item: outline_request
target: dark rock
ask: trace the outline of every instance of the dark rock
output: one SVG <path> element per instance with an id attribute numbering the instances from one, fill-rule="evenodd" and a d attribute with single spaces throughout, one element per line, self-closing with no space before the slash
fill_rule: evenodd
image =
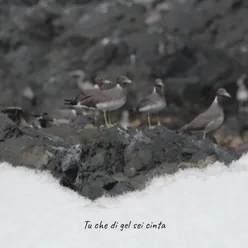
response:
<path id="1" fill-rule="evenodd" d="M 67 126 L 55 127 L 39 130 L 21 130 L 6 115 L 0 114 L 1 121 L 0 132 L 2 135 L 2 142 L 0 142 L 0 159 L 7 161 L 15 165 L 23 165 L 32 168 L 49 170 L 55 177 L 59 179 L 61 185 L 68 187 L 76 191 L 80 194 L 91 199 L 95 199 L 104 195 L 117 195 L 125 192 L 143 188 L 149 180 L 156 176 L 174 173 L 180 168 L 197 167 L 203 168 L 205 166 L 218 160 L 223 162 L 227 165 L 240 156 L 236 152 L 230 149 L 226 149 L 214 144 L 209 140 L 202 141 L 195 136 L 181 135 L 162 126 L 151 129 L 144 128 L 139 130 L 131 128 L 127 130 L 119 126 L 115 126 L 109 129 L 104 128 L 82 129 L 79 134 L 75 134 L 75 130 Z M 74 137 L 73 141 L 67 137 Z"/>
<path id="2" fill-rule="evenodd" d="M 82 130 L 80 136 L 82 151 L 80 156 L 79 146 L 73 147 L 69 151 L 67 148 L 67 155 L 62 151 L 58 154 L 59 160 L 52 160 L 48 166 L 53 170 L 55 163 L 57 171 L 63 171 L 65 160 L 66 162 L 66 168 L 71 168 L 68 173 L 63 173 L 63 181 L 70 182 L 71 187 L 78 191 L 81 194 L 92 199 L 95 199 L 105 194 L 115 195 L 127 191 L 131 191 L 143 187 L 148 180 L 156 175 L 170 174 L 175 172 L 180 168 L 184 168 L 180 164 L 187 164 L 196 167 L 201 167 L 206 161 L 213 161 L 213 155 L 216 160 L 222 161 L 228 164 L 239 157 L 234 151 L 219 147 L 209 141 L 197 140 L 196 137 L 182 136 L 171 131 L 163 127 L 158 127 L 152 130 L 145 129 L 144 131 L 133 130 L 127 131 L 118 127 L 100 130 L 92 129 L 90 133 L 88 130 Z M 79 156 L 81 160 L 78 160 Z M 210 160 L 205 159 L 212 158 Z"/>
<path id="3" fill-rule="evenodd" d="M 0 142 L 2 142 L 11 138 L 14 138 L 19 136 L 23 133 L 22 132 L 14 122 L 10 119 L 9 119 L 7 115 L 0 113 Z"/>

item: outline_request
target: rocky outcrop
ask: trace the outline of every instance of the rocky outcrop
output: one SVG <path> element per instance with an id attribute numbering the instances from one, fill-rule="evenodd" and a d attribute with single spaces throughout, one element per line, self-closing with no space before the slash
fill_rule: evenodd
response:
<path id="1" fill-rule="evenodd" d="M 240 157 L 234 150 L 230 149 L 222 148 L 208 140 L 203 141 L 198 137 L 178 134 L 162 126 L 151 129 L 124 129 L 120 126 L 116 126 L 110 129 L 101 128 L 99 129 L 84 129 L 78 134 L 72 129 L 66 127 L 54 128 L 50 128 L 39 130 L 21 130 L 4 115 L 0 115 L 0 122 L 8 124 L 1 127 L 0 133 L 4 133 L 4 130 L 9 130 L 0 143 L 0 160 L 10 162 L 14 165 L 21 165 L 40 170 L 48 170 L 59 180 L 61 184 L 74 190 L 80 194 L 91 199 L 95 199 L 105 194 L 110 195 L 116 195 L 142 188 L 149 180 L 155 176 L 174 173 L 180 169 L 190 168 L 194 167 L 198 168 L 202 168 L 218 160 L 223 162 L 227 165 L 232 161 Z M 12 125 L 11 129 L 6 128 Z"/>

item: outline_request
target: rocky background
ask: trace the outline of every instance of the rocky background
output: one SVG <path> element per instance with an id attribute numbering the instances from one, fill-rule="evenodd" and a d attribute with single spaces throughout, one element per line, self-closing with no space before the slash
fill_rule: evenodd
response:
<path id="1" fill-rule="evenodd" d="M 116 127 L 110 130 L 100 130 L 83 131 L 79 134 L 67 127 L 54 129 L 25 131 L 21 130 L 5 116 L 1 114 L 0 135 L 0 158 L 16 164 L 23 164 L 51 170 L 54 175 L 60 178 L 61 183 L 74 189 L 93 200 L 105 193 L 115 194 L 136 189 L 152 176 L 164 173 L 172 173 L 180 168 L 206 165 L 219 159 L 228 163 L 247 150 L 246 135 L 240 137 L 240 128 L 245 127 L 246 123 L 239 124 L 236 113 L 236 80 L 248 69 L 248 2 L 244 0 L 116 0 L 109 1 L 92 0 L 0 0 L 0 107 L 11 106 L 20 106 L 30 112 L 41 112 L 63 107 L 63 99 L 73 97 L 80 91 L 77 84 L 69 74 L 71 70 L 79 69 L 85 71 L 85 80 L 89 81 L 97 75 L 106 77 L 112 80 L 124 73 L 136 82 L 126 107 L 135 103 L 135 96 L 144 94 L 155 77 L 161 77 L 165 84 L 165 94 L 169 107 L 163 111 L 163 126 L 153 130 L 134 130 L 126 131 Z M 224 87 L 233 95 L 232 102 L 225 108 L 226 118 L 225 124 L 216 136 L 218 143 L 228 148 L 222 148 L 213 144 L 209 141 L 203 141 L 193 137 L 182 136 L 166 128 L 177 129 L 196 115 L 210 104 L 214 97 L 215 92 L 218 87 Z M 33 102 L 29 102 L 22 96 L 26 89 L 31 88 L 37 99 Z M 129 154 L 131 143 L 134 147 Z M 237 149 L 230 151 L 230 147 Z"/>

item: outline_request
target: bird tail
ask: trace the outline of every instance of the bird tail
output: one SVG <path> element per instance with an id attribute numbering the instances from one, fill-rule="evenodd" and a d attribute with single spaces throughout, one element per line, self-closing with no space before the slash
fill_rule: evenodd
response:
<path id="1" fill-rule="evenodd" d="M 64 99 L 64 105 L 77 105 L 78 101 L 74 99 Z"/>
<path id="2" fill-rule="evenodd" d="M 185 124 L 185 125 L 181 127 L 178 131 L 179 133 L 183 133 L 183 132 L 187 131 L 188 125 L 189 124 Z"/>

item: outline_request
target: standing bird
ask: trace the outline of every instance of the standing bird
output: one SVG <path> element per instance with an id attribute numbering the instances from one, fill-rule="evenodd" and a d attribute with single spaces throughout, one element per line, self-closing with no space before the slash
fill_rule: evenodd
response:
<path id="1" fill-rule="evenodd" d="M 245 75 L 244 73 L 237 81 L 237 87 L 236 97 L 239 104 L 238 109 L 239 112 L 248 112 L 248 91 L 244 82 L 244 81 L 247 77 L 246 73 Z"/>
<path id="2" fill-rule="evenodd" d="M 77 118 L 77 114 L 75 110 L 73 109 L 56 109 L 50 113 L 44 112 L 41 114 L 33 114 L 32 116 L 36 118 L 34 124 L 37 127 L 47 128 L 47 127 L 63 125 L 64 124 L 70 124 Z"/>
<path id="3" fill-rule="evenodd" d="M 95 85 L 91 87 L 87 88 L 86 88 L 77 96 L 71 99 L 64 99 L 64 104 L 67 105 L 73 106 L 75 108 L 86 108 L 88 107 L 81 104 L 80 103 L 80 99 L 84 99 L 84 98 L 95 94 L 96 93 L 102 91 L 100 90 L 104 90 L 104 86 L 108 84 L 113 84 L 112 81 L 108 80 L 105 79 L 100 77 L 96 77 L 94 81 L 95 81 Z"/>
<path id="4" fill-rule="evenodd" d="M 111 124 L 110 115 L 107 116 L 107 112 L 116 110 L 122 107 L 126 102 L 127 98 L 127 94 L 128 86 L 134 83 L 134 82 L 127 77 L 125 76 L 119 76 L 116 80 L 116 86 L 110 89 L 105 90 L 101 91 L 103 92 L 105 96 L 107 96 L 110 100 L 103 104 L 99 106 L 105 108 L 105 110 L 103 110 L 105 118 L 105 124 L 107 120 L 107 122 L 109 126 L 113 125 Z"/>
<path id="5" fill-rule="evenodd" d="M 221 127 L 224 121 L 224 116 L 223 105 L 224 101 L 228 98 L 231 98 L 231 95 L 223 88 L 219 88 L 216 93 L 216 96 L 211 106 L 204 112 L 199 115 L 189 123 L 183 126 L 179 131 L 201 132 L 203 132 L 203 138 L 205 141 L 205 137 L 207 133 L 210 133 L 215 131 Z"/>
<path id="6" fill-rule="evenodd" d="M 164 94 L 164 84 L 160 78 L 157 78 L 154 83 L 154 85 L 152 93 L 141 100 L 138 104 L 136 108 L 139 112 L 146 113 L 147 113 L 148 122 L 149 128 L 153 128 L 151 125 L 150 115 L 156 113 L 157 113 L 157 125 L 161 125 L 160 121 L 159 112 L 165 108 L 167 104 L 166 101 Z"/>
<path id="7" fill-rule="evenodd" d="M 84 96 L 93 94 L 97 91 L 103 90 L 105 89 L 105 85 L 111 85 L 113 84 L 112 81 L 104 79 L 105 78 L 100 77 L 96 77 L 94 80 L 95 85 L 91 84 L 83 84 L 83 86 L 79 89 L 81 89 L 81 93 L 72 99 L 65 99 L 64 101 L 66 105 L 71 105 L 71 101 L 72 102 L 79 99 L 79 98 Z M 71 73 L 73 75 L 80 75 L 80 72 L 82 71 L 76 71 Z"/>
<path id="8" fill-rule="evenodd" d="M 70 105 L 82 106 L 84 108 L 93 109 L 91 108 L 98 110 L 103 111 L 104 115 L 105 123 L 106 127 L 112 125 L 108 123 L 107 116 L 107 111 L 112 111 L 118 109 L 124 105 L 126 101 L 126 85 L 129 85 L 133 83 L 131 80 L 124 76 L 119 76 L 121 77 L 117 78 L 117 82 L 116 86 L 110 89 L 106 90 L 99 90 L 94 92 L 94 93 L 86 95 L 83 95 L 77 99 L 73 100 L 70 101 Z"/>
<path id="9" fill-rule="evenodd" d="M 69 75 L 75 78 L 76 78 L 76 82 L 78 87 L 79 88 L 83 91 L 88 89 L 92 89 L 94 86 L 93 84 L 87 81 L 85 81 L 85 79 L 86 75 L 84 71 L 80 70 L 77 70 L 69 72 Z"/>

